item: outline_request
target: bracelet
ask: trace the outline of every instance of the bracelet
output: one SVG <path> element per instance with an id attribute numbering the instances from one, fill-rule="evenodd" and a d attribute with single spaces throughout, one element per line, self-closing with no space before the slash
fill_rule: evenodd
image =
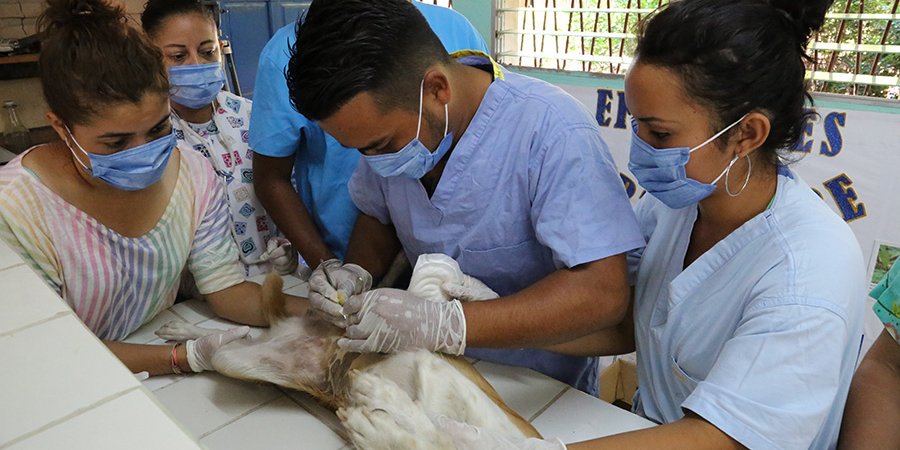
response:
<path id="1" fill-rule="evenodd" d="M 178 346 L 183 344 L 179 342 L 172 346 L 171 353 L 170 364 L 172 372 L 177 375 L 182 375 L 185 373 L 180 368 L 178 364 L 177 351 Z"/>

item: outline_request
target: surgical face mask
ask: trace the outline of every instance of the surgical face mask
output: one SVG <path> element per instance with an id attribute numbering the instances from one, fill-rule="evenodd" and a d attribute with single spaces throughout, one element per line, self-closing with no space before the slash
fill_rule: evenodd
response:
<path id="1" fill-rule="evenodd" d="M 120 190 L 131 191 L 141 190 L 152 185 L 161 179 L 176 143 L 174 130 L 167 135 L 142 145 L 107 155 L 99 155 L 86 152 L 75 139 L 73 135 L 66 125 L 67 133 L 80 152 L 87 156 L 92 166 L 86 166 L 75 153 L 74 149 L 66 143 L 76 161 L 89 173 L 93 176 Z"/>
<path id="2" fill-rule="evenodd" d="M 176 103 L 192 109 L 198 109 L 211 104 L 225 84 L 225 72 L 220 63 L 211 63 L 194 65 L 173 66 L 168 69 L 170 88 L 170 98 Z"/>
<path id="3" fill-rule="evenodd" d="M 445 103 L 445 121 L 444 136 L 433 153 L 418 140 L 421 129 L 424 82 L 424 78 L 420 90 L 419 114 L 416 137 L 400 150 L 394 153 L 363 157 L 375 173 L 383 177 L 403 176 L 414 179 L 419 179 L 434 168 L 452 146 L 453 134 L 448 132 L 449 118 L 448 107 Z"/>
<path id="4" fill-rule="evenodd" d="M 729 171 L 738 158 L 734 157 L 722 173 L 710 183 L 702 183 L 687 177 L 685 167 L 689 159 L 690 154 L 705 146 L 742 121 L 746 115 L 736 121 L 699 145 L 692 148 L 685 147 L 662 149 L 655 148 L 640 138 L 637 133 L 637 121 L 632 117 L 632 136 L 628 167 L 643 188 L 670 208 L 679 209 L 695 204 L 709 196 L 715 191 L 717 182 Z"/>

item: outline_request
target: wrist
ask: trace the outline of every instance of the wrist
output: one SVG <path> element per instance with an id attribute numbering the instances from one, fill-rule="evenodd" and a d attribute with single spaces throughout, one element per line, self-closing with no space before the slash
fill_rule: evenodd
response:
<path id="1" fill-rule="evenodd" d="M 186 374 L 190 369 L 185 369 L 186 359 L 185 346 L 180 342 L 174 344 L 169 351 L 169 366 L 173 374 L 180 375 Z"/>

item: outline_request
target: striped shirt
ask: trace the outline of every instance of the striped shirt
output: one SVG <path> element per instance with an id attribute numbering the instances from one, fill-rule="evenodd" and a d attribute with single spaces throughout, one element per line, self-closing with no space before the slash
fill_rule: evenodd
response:
<path id="1" fill-rule="evenodd" d="M 94 218 L 67 202 L 44 185 L 36 175 L 21 164 L 24 153 L 0 169 L 0 237 L 18 253 L 69 305 L 87 326 L 101 339 L 120 340 L 173 304 L 178 290 L 183 269 L 187 268 L 193 275 L 199 291 L 203 294 L 219 291 L 245 281 L 236 246 L 229 233 L 228 210 L 222 189 L 208 163 L 197 152 L 181 151 L 178 179 L 170 200 L 158 223 L 141 237 L 126 237 L 100 223 Z"/>

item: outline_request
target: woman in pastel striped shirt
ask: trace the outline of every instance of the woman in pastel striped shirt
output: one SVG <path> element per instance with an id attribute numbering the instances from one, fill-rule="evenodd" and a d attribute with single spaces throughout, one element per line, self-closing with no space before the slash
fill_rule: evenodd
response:
<path id="1" fill-rule="evenodd" d="M 134 372 L 146 371 L 150 374 L 210 370 L 209 360 L 219 345 L 247 334 L 246 326 L 172 347 L 117 343 L 174 303 L 183 270 L 188 268 L 212 309 L 223 318 L 251 325 L 268 325 L 259 310 L 260 286 L 246 281 L 228 225 L 228 210 L 222 189 L 208 163 L 195 151 L 178 151 L 169 116 L 168 83 L 160 52 L 139 31 L 126 23 L 123 10 L 102 0 L 50 0 L 40 23 L 46 34 L 40 60 L 41 81 L 50 110 L 46 117 L 62 141 L 31 148 L 0 170 L 0 237 L 13 248 L 54 288 L 92 331 Z M 303 314 L 307 301 L 292 297 L 288 301 L 290 313 Z"/>

